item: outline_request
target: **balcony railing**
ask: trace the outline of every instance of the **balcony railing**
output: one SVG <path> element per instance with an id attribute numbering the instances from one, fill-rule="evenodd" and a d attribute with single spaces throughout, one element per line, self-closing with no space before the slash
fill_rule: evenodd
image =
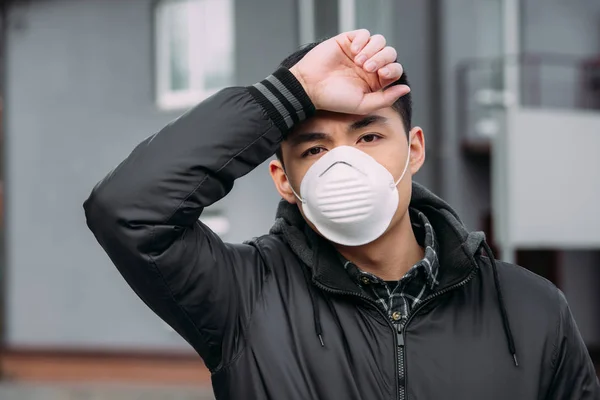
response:
<path id="1" fill-rule="evenodd" d="M 567 55 L 549 54 L 524 54 L 517 57 L 488 59 L 474 59 L 463 62 L 457 69 L 457 97 L 456 106 L 458 130 L 462 134 L 463 142 L 476 147 L 488 144 L 490 138 L 502 130 L 504 110 L 509 103 L 517 101 L 521 107 L 590 110 L 600 110 L 600 57 L 585 59 Z M 519 93 L 508 92 L 504 86 L 504 70 L 513 66 L 519 66 Z"/>

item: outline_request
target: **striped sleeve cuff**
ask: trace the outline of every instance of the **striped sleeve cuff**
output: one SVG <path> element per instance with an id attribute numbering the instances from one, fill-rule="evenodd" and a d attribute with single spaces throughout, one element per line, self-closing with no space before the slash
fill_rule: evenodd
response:
<path id="1" fill-rule="evenodd" d="M 270 118 L 283 134 L 284 138 L 293 126 L 311 116 L 315 113 L 315 107 L 299 82 L 291 72 L 285 68 L 281 68 L 260 82 L 248 87 L 248 89 L 251 94 L 267 113 Z"/>

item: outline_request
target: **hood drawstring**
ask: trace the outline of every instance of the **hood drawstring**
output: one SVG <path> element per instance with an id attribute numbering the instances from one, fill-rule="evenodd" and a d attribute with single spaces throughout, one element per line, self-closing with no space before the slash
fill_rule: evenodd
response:
<path id="1" fill-rule="evenodd" d="M 312 305 L 315 332 L 320 342 L 322 347 L 324 347 L 324 343 L 322 333 L 322 328 L 320 318 L 319 302 L 316 298 L 314 285 L 312 284 L 311 279 L 310 272 L 308 271 L 308 267 L 304 266 L 300 269 L 302 269 L 306 284 L 309 292 Z"/>
<path id="2" fill-rule="evenodd" d="M 503 297 L 497 267 L 493 253 L 488 244 L 484 240 L 482 244 L 484 250 L 490 259 L 493 272 L 494 282 L 499 306 L 504 330 L 508 345 L 509 351 L 513 358 L 516 367 L 518 367 L 518 363 L 514 341 Z"/>
<path id="3" fill-rule="evenodd" d="M 515 347 L 513 334 L 512 334 L 500 283 L 497 266 L 493 253 L 489 246 L 484 240 L 481 244 L 491 263 L 498 304 L 509 351 L 513 359 L 515 366 L 519 366 Z M 323 332 L 320 317 L 319 301 L 316 297 L 315 288 L 312 282 L 312 278 L 308 266 L 302 266 L 302 270 L 305 281 L 310 297 L 313 311 L 314 329 L 317 336 L 322 347 L 324 347 Z"/>

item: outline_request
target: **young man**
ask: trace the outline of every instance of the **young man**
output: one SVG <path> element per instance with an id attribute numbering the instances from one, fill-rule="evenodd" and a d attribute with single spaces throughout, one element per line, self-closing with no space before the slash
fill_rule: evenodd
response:
<path id="1" fill-rule="evenodd" d="M 422 129 L 412 126 L 409 89 L 393 48 L 386 46 L 384 37 L 361 30 L 344 33 L 292 55 L 276 73 L 250 87 L 228 88 L 208 99 L 143 142 L 95 188 L 84 206 L 89 227 L 121 273 L 142 300 L 191 344 L 211 371 L 216 399 L 599 399 L 600 391 L 596 374 L 563 295 L 552 284 L 519 267 L 495 261 L 482 233 L 467 231 L 449 205 L 411 180 L 426 158 Z M 224 197 L 236 181 L 278 151 L 279 160 L 270 163 L 270 172 L 282 199 L 271 233 L 242 245 L 225 243 L 198 220 L 203 209 Z"/>

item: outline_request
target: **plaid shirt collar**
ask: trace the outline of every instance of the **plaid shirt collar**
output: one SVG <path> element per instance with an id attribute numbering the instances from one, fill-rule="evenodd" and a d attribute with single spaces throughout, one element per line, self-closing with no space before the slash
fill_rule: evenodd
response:
<path id="1" fill-rule="evenodd" d="M 438 246 L 434 230 L 425 215 L 412 207 L 409 211 L 415 236 L 419 244 L 425 249 L 423 259 L 418 262 L 397 282 L 387 282 L 372 274 L 361 270 L 353 263 L 342 258 L 345 268 L 354 282 L 369 294 L 389 315 L 395 321 L 406 318 L 413 307 L 428 295 L 438 283 L 439 261 L 437 256 Z"/>

